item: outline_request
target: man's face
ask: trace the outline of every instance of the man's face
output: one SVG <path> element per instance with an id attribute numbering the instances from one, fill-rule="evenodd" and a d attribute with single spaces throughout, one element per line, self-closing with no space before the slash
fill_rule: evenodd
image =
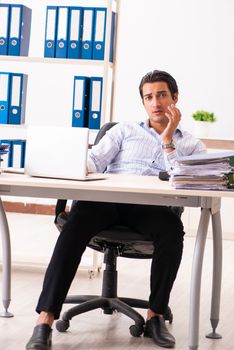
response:
<path id="1" fill-rule="evenodd" d="M 162 82 L 158 81 L 160 82 L 146 83 L 144 84 L 142 89 L 143 95 L 143 103 L 150 120 L 150 124 L 152 127 L 157 124 L 161 124 L 162 126 L 166 126 L 168 122 L 168 118 L 164 114 L 168 112 L 168 107 L 172 104 L 176 104 L 178 98 L 176 93 L 173 98 L 166 82 Z"/>

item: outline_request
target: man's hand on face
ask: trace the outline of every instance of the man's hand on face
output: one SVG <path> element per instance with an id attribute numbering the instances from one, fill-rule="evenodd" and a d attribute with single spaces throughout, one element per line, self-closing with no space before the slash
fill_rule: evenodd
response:
<path id="1" fill-rule="evenodd" d="M 168 119 L 168 123 L 165 129 L 161 135 L 163 143 L 170 143 L 172 140 L 173 135 L 181 119 L 181 113 L 179 109 L 173 104 L 172 103 L 169 107 L 168 105 L 168 112 L 165 113 L 165 115 Z"/>

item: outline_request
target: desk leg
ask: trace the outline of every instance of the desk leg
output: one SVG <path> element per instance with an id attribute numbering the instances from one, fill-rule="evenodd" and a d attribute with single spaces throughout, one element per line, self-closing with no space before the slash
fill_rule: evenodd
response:
<path id="1" fill-rule="evenodd" d="M 220 211 L 219 211 L 212 215 L 212 219 L 213 241 L 213 276 L 212 291 L 211 312 L 210 319 L 212 328 L 212 332 L 206 335 L 207 338 L 218 339 L 222 338 L 222 336 L 215 332 L 219 322 L 220 300 L 221 289 L 222 267 L 222 232 L 220 215 Z"/>
<path id="2" fill-rule="evenodd" d="M 2 238 L 2 261 L 3 259 L 2 268 L 2 277 L 3 281 L 2 286 L 3 284 L 2 291 L 2 296 L 3 306 L 5 310 L 4 312 L 0 313 L 0 317 L 14 317 L 12 316 L 14 315 L 7 311 L 10 304 L 11 298 L 10 299 L 11 289 L 11 252 L 10 237 L 8 224 L 6 215 L 3 206 L 1 198 L 0 199 L 0 230 Z"/>
<path id="3" fill-rule="evenodd" d="M 209 221 L 210 215 L 210 209 L 204 208 L 201 211 L 200 219 L 194 251 L 192 268 L 190 298 L 189 324 L 189 337 L 188 342 L 190 350 L 198 350 L 199 326 L 200 302 L 200 297 L 201 277 L 203 258 L 206 239 Z"/>

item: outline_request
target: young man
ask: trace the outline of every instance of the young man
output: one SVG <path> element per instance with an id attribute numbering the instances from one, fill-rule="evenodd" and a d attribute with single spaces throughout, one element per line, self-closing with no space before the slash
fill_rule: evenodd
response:
<path id="1" fill-rule="evenodd" d="M 26 350 L 48 350 L 51 346 L 52 323 L 59 317 L 62 306 L 76 272 L 83 253 L 92 236 L 109 226 L 120 222 L 143 234 L 150 234 L 153 238 L 155 249 L 153 256 L 151 268 L 149 306 L 145 329 L 145 336 L 151 337 L 156 344 L 163 347 L 171 348 L 175 346 L 175 339 L 166 328 L 163 316 L 167 309 L 171 290 L 180 264 L 183 247 L 183 226 L 181 220 L 169 207 L 161 206 L 78 201 L 72 209 L 69 219 L 59 237 L 46 273 L 42 290 L 36 310 L 39 314 L 38 320 L 32 336 L 26 346 Z M 147 74 L 142 78 L 139 88 L 143 104 L 148 115 L 148 119 L 144 122 L 127 122 L 119 123 L 109 130 L 97 145 L 93 147 L 88 160 L 88 170 L 97 172 L 120 173 L 157 176 L 160 170 L 170 170 L 175 162 L 177 155 L 189 155 L 195 153 L 205 152 L 205 146 L 191 135 L 180 128 L 181 113 L 176 106 L 178 99 L 178 89 L 175 79 L 169 74 L 163 71 L 156 70 Z"/>

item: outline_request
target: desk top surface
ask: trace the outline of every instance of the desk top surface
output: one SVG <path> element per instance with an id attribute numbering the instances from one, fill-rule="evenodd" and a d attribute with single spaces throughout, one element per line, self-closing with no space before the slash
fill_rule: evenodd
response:
<path id="1" fill-rule="evenodd" d="M 87 191 L 94 191 L 117 192 L 128 193 L 161 194 L 177 196 L 202 197 L 234 197 L 234 191 L 218 191 L 196 190 L 180 190 L 173 188 L 170 182 L 160 180 L 156 177 L 150 176 L 124 175 L 120 174 L 116 175 L 112 174 L 108 174 L 106 179 L 102 180 L 80 181 L 74 180 L 56 179 L 35 177 L 31 177 L 27 175 L 3 173 L 0 176 L 0 195 L 6 194 L 6 187 L 17 188 L 27 188 L 44 189 L 63 189 Z"/>

